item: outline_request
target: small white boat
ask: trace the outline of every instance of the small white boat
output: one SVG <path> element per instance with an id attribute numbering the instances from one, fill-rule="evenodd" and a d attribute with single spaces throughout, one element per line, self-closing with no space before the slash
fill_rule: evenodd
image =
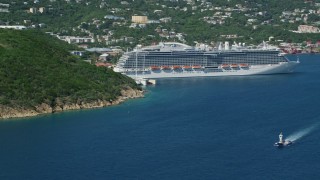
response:
<path id="1" fill-rule="evenodd" d="M 273 145 L 275 146 L 280 147 L 291 145 L 293 142 L 289 140 L 283 140 L 283 138 L 282 131 L 279 135 L 279 142 L 277 142 Z"/>

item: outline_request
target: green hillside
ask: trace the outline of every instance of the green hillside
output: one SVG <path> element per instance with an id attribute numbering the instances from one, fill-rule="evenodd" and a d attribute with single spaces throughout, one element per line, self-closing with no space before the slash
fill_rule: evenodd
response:
<path id="1" fill-rule="evenodd" d="M 58 97 L 64 101 L 69 103 L 78 102 L 90 102 L 98 99 L 107 101 L 114 99 L 120 95 L 121 89 L 129 87 L 138 88 L 133 80 L 106 68 L 98 68 L 85 62 L 79 60 L 68 52 L 68 48 L 74 48 L 69 45 L 55 38 L 38 31 L 26 31 L 4 30 L 0 30 L 0 104 L 13 107 L 32 107 L 44 102 L 52 106 L 54 106 Z"/>
<path id="2" fill-rule="evenodd" d="M 148 45 L 154 42 L 167 41 L 182 41 L 174 36 L 170 37 L 155 31 L 156 28 L 168 30 L 168 32 L 181 33 L 188 44 L 193 45 L 195 41 L 209 43 L 212 41 L 233 41 L 257 44 L 269 40 L 270 36 L 274 37 L 274 44 L 281 42 L 291 42 L 300 43 L 304 41 L 309 40 L 316 42 L 319 38 L 318 34 L 308 33 L 294 33 L 291 31 L 297 31 L 299 25 L 311 25 L 316 27 L 320 27 L 320 19 L 319 12 L 320 0 L 307 1 L 301 0 L 253 0 L 249 1 L 245 0 L 146 0 L 126 0 L 122 1 L 114 0 L 45 0 L 38 1 L 30 0 L 19 1 L 3 0 L 1 2 L 9 5 L 7 13 L 0 13 L 0 24 L 17 25 L 24 25 L 30 28 L 38 28 L 45 32 L 51 32 L 61 35 L 87 36 L 91 34 L 102 36 L 109 35 L 108 39 L 113 39 L 119 41 L 111 41 L 106 45 L 121 46 L 124 50 L 127 47 L 133 47 L 138 44 Z M 162 22 L 150 24 L 143 28 L 130 28 L 132 23 L 131 19 L 132 15 L 145 15 L 151 20 L 159 20 L 163 18 L 172 18 L 167 22 Z M 106 46 L 105 40 L 101 40 L 100 45 L 97 40 L 92 46 Z M 132 37 L 129 43 L 122 41 L 123 37 Z M 236 39 L 229 39 L 224 35 L 237 35 Z M 118 17 L 121 19 L 110 19 L 105 17 L 110 15 Z M 30 14 L 30 8 L 34 8 L 38 11 Z M 45 8 L 45 12 L 38 12 L 40 7 Z M 43 24 L 40 28 L 39 24 Z"/>

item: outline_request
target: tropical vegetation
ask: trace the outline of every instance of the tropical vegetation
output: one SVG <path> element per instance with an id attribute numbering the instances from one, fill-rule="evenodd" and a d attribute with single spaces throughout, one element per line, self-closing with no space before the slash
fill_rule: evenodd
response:
<path id="1" fill-rule="evenodd" d="M 222 41 L 227 39 L 222 35 L 234 34 L 238 35 L 237 42 L 260 43 L 272 36 L 276 40 L 281 40 L 285 42 L 300 42 L 308 40 L 318 41 L 318 34 L 302 34 L 290 32 L 293 30 L 297 30 L 298 26 L 305 24 L 319 26 L 320 18 L 316 12 L 310 13 L 310 11 L 317 11 L 320 1 L 318 0 L 309 1 L 299 0 L 254 0 L 250 1 L 244 0 L 148 0 L 125 0 L 121 1 L 115 0 L 26 0 L 14 3 L 10 0 L 3 0 L 3 3 L 10 4 L 9 13 L 0 13 L 0 22 L 11 24 L 22 24 L 29 25 L 28 22 L 32 24 L 37 28 L 37 24 L 42 23 L 46 25 L 40 28 L 43 31 L 48 31 L 63 35 L 88 35 L 88 32 L 101 36 L 113 33 L 112 38 L 133 37 L 133 42 L 128 42 L 118 41 L 112 45 L 129 46 L 133 47 L 137 44 L 149 44 L 153 42 L 166 41 L 167 39 L 154 31 L 159 26 L 163 29 L 183 33 L 188 44 L 193 44 L 195 40 L 199 42 Z M 146 15 L 149 19 L 156 20 L 167 17 L 173 18 L 170 22 L 157 24 L 149 24 L 144 28 L 129 28 L 132 15 Z M 232 15 L 223 19 L 224 23 L 211 24 L 204 21 L 204 17 L 215 17 L 217 12 L 224 16 L 228 13 Z M 42 13 L 30 13 L 26 12 L 32 7 L 38 8 L 43 6 L 47 9 Z M 124 19 L 106 19 L 105 15 L 110 15 Z M 292 12 L 296 16 L 283 15 L 287 12 Z M 251 24 L 247 24 L 249 19 L 257 20 Z M 308 16 L 308 20 L 303 20 L 304 16 Z M 228 8 L 234 9 L 228 12 Z M 285 20 L 281 16 L 287 16 Z M 26 24 L 25 20 L 29 20 Z"/>
<path id="2" fill-rule="evenodd" d="M 32 107 L 44 103 L 54 106 L 58 98 L 68 103 L 91 102 L 99 99 L 110 101 L 115 100 L 120 94 L 122 89 L 130 87 L 135 89 L 139 88 L 132 79 L 115 72 L 109 68 L 97 67 L 81 60 L 71 54 L 69 50 L 74 49 L 74 47 L 51 36 L 36 30 L 28 30 L 24 31 L 12 30 L 0 30 L 0 104 L 15 107 Z"/>

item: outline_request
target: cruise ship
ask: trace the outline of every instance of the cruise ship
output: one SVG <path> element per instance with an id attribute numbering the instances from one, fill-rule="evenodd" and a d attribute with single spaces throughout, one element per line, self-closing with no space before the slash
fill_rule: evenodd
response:
<path id="1" fill-rule="evenodd" d="M 230 47 L 228 41 L 216 48 L 209 49 L 206 47 L 194 47 L 184 44 L 176 42 L 162 42 L 157 45 L 136 48 L 130 52 L 126 52 L 119 60 L 114 70 L 114 71 L 122 73 L 130 77 L 135 78 L 153 79 L 162 78 L 171 78 L 215 76 L 236 76 L 287 73 L 293 72 L 294 68 L 299 64 L 299 60 L 295 61 L 290 61 L 278 48 L 270 48 L 265 45 L 259 48 L 251 48 L 241 45 L 233 45 Z"/>

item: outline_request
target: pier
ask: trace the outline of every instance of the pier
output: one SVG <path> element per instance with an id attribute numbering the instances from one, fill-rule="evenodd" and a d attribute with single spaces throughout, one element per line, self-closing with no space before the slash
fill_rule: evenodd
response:
<path id="1" fill-rule="evenodd" d="M 135 82 L 139 85 L 147 86 L 148 85 L 155 85 L 156 84 L 156 80 L 154 79 L 147 79 L 139 77 L 135 78 L 134 77 Z"/>

